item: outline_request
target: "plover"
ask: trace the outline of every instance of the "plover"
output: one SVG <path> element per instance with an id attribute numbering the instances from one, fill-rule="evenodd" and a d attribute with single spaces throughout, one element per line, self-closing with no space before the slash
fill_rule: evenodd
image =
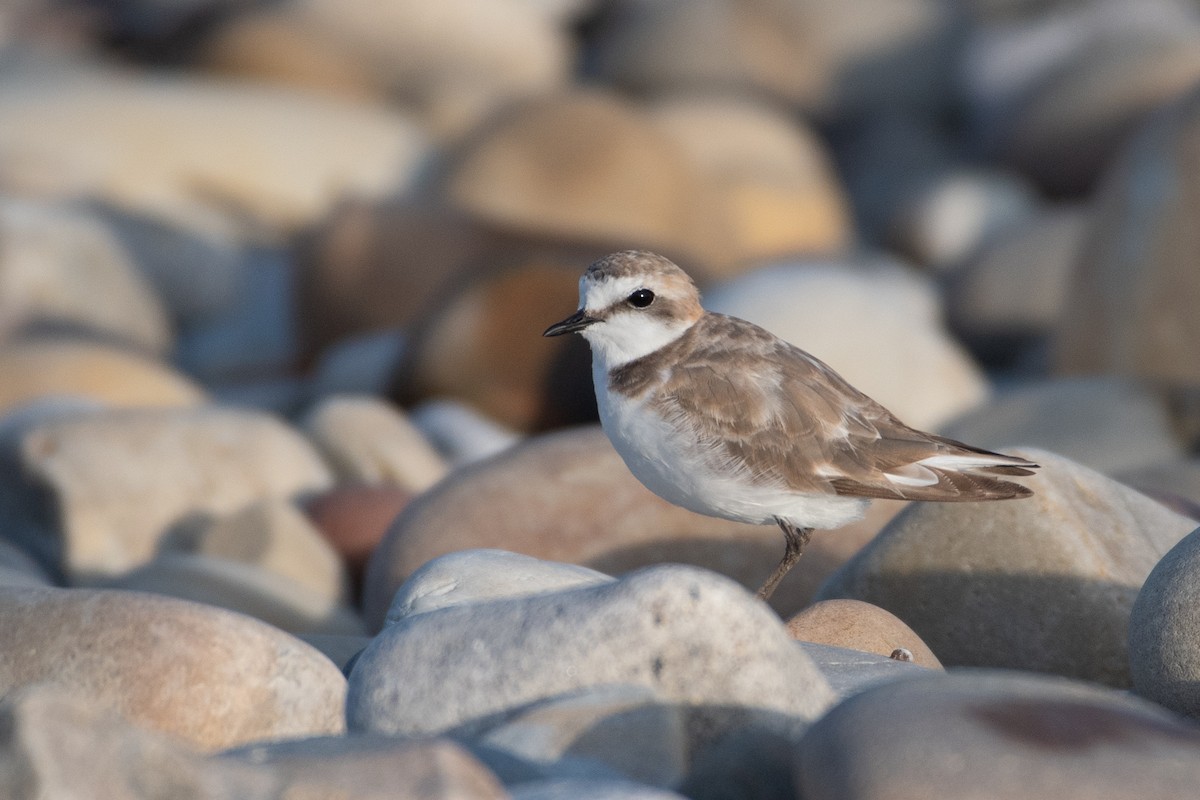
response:
<path id="1" fill-rule="evenodd" d="M 800 556 L 814 529 L 836 528 L 861 517 L 872 498 L 938 501 L 980 501 L 1027 497 L 1030 489 L 1002 477 L 1031 475 L 1037 465 L 1022 458 L 991 452 L 909 427 L 818 359 L 746 320 L 706 311 L 691 277 L 667 258 L 648 252 L 623 251 L 594 262 L 580 279 L 580 306 L 575 313 L 545 330 L 545 337 L 578 332 L 589 342 L 593 359 L 593 378 L 602 427 L 630 470 L 647 488 L 667 501 L 701 514 L 755 524 L 777 523 L 786 538 L 785 556 L 757 593 L 766 600 Z"/>

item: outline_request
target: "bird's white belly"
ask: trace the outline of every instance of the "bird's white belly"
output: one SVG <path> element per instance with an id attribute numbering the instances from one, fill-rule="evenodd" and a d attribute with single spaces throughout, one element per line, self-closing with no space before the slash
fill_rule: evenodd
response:
<path id="1" fill-rule="evenodd" d="M 753 524 L 771 523 L 777 516 L 801 527 L 834 528 L 861 517 L 867 505 L 864 499 L 831 495 L 798 493 L 781 486 L 754 480 L 750 474 L 729 460 L 712 441 L 705 442 L 700 434 L 686 425 L 665 419 L 640 400 L 632 399 L 606 391 L 607 374 L 599 372 L 594 377 L 597 382 L 597 399 L 602 427 L 632 473 L 650 490 L 667 501 L 700 514 Z"/>

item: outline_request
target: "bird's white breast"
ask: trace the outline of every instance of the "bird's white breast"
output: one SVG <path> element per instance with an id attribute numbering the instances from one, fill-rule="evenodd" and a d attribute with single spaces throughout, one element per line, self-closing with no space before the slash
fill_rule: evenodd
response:
<path id="1" fill-rule="evenodd" d="M 635 399 L 608 389 L 608 372 L 598 358 L 593 362 L 593 377 L 602 428 L 632 473 L 651 491 L 670 502 L 700 514 L 755 524 L 772 523 L 777 516 L 802 527 L 835 528 L 860 517 L 867 504 L 865 500 L 829 495 L 800 494 L 781 485 L 756 480 L 743 466 L 732 461 L 717 441 L 707 436 L 684 418 L 664 418 L 651 404 L 653 391 Z"/>

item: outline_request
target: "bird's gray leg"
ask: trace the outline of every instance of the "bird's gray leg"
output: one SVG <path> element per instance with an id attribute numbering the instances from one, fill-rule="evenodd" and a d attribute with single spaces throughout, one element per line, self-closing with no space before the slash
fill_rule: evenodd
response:
<path id="1" fill-rule="evenodd" d="M 798 561 L 813 532 L 813 528 L 800 528 L 792 525 L 776 517 L 777 523 L 785 535 L 786 547 L 784 557 L 771 575 L 757 592 L 758 597 L 764 601 L 768 601 L 779 583 Z"/>

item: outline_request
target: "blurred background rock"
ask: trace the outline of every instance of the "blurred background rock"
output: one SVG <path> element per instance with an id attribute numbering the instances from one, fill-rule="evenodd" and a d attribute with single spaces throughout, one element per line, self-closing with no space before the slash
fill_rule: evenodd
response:
<path id="1" fill-rule="evenodd" d="M 615 249 L 650 248 L 675 259 L 697 278 L 712 307 L 753 320 L 822 358 L 911 423 L 995 447 L 1043 446 L 1185 509 L 1200 507 L 1196 457 L 1200 428 L 1200 239 L 1194 232 L 1200 186 L 1200 2 L 1192 0 L 446 0 L 9 0 L 0 12 L 0 468 L 20 477 L 0 494 L 13 534 L 53 580 L 166 587 L 195 575 L 214 597 L 246 568 L 288 577 L 282 541 L 310 554 L 325 535 L 324 572 L 296 599 L 259 580 L 242 605 L 306 633 L 350 633 L 367 560 L 397 514 L 440 478 L 532 435 L 595 421 L 588 352 L 576 337 L 544 340 L 540 331 L 575 307 L 578 275 L 591 260 Z M 89 510 L 109 486 L 150 485 L 173 502 L 137 504 L 136 524 Z M 231 555 L 199 546 L 232 535 L 250 530 L 261 548 Z M 641 538 L 709 536 L 709 527 L 681 520 Z M 190 447 L 177 465 L 149 456 Z M 229 486 L 231 501 L 213 505 L 214 487 Z M 310 479 L 279 483 L 305 463 Z"/>

